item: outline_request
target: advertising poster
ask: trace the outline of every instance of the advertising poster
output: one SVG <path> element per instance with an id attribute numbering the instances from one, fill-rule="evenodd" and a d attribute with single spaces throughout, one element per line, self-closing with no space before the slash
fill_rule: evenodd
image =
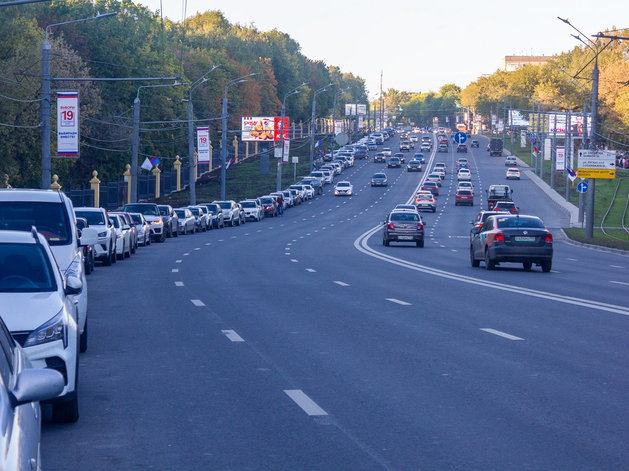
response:
<path id="1" fill-rule="evenodd" d="M 242 141 L 277 141 L 281 140 L 280 132 L 281 130 L 281 117 L 242 117 Z M 289 117 L 284 117 L 284 138 L 288 140 L 289 132 Z"/>
<path id="2" fill-rule="evenodd" d="M 556 171 L 563 172 L 565 169 L 565 148 L 563 147 L 556 147 Z"/>
<path id="3" fill-rule="evenodd" d="M 343 123 L 342 120 L 336 120 L 335 123 L 335 134 L 339 134 L 343 131 L 342 127 Z M 379 118 L 377 118 L 377 123 L 379 126 Z"/>
<path id="4" fill-rule="evenodd" d="M 79 157 L 79 151 L 80 136 L 79 131 L 79 100 L 78 91 L 72 91 L 68 92 L 57 92 L 57 153 L 59 156 L 72 157 Z"/>
<path id="5" fill-rule="evenodd" d="M 197 127 L 197 163 L 210 163 L 210 151 L 209 128 L 207 127 Z"/>

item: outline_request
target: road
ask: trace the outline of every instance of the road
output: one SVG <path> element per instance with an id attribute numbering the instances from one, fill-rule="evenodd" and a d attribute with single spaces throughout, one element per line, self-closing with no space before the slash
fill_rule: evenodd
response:
<path id="1" fill-rule="evenodd" d="M 477 201 L 475 207 L 454 206 L 456 152 L 433 155 L 429 164 L 446 161 L 448 169 L 435 214 L 424 213 L 428 229 L 425 249 L 401 243 L 383 247 L 379 224 L 396 204 L 408 201 L 426 172 L 412 173 L 361 160 L 341 175 L 354 184 L 355 197 L 334 197 L 328 185 L 324 195 L 285 212 L 284 217 L 168 240 L 163 244 L 139 249 L 135 256 L 112 267 L 98 267 L 90 277 L 90 346 L 80 360 L 80 421 L 74 425 L 54 425 L 45 406 L 42 453 L 45 470 L 173 470 L 390 470 L 457 469 L 474 470 L 585 469 L 626 470 L 629 466 L 628 396 L 629 258 L 566 244 L 557 229 L 568 224 L 567 215 L 526 178 L 511 183 L 521 213 L 541 216 L 556 238 L 552 273 L 508 264 L 491 271 L 469 266 L 469 222 L 477 213 L 488 185 L 504 181 L 504 158 L 488 157 L 483 142 L 469 153 Z M 370 175 L 383 169 L 389 178 L 389 187 L 369 187 Z M 396 151 L 395 139 L 384 144 Z"/>

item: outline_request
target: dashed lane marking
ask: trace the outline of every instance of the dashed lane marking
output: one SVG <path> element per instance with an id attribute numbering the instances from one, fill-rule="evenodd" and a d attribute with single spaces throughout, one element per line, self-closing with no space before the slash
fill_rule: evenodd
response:
<path id="1" fill-rule="evenodd" d="M 479 330 L 492 334 L 511 340 L 523 340 L 525 339 L 515 336 L 496 330 L 489 328 L 482 328 Z"/>

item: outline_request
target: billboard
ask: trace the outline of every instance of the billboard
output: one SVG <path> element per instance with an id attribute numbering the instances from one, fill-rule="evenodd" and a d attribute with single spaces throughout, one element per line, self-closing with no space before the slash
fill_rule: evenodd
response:
<path id="1" fill-rule="evenodd" d="M 561 114 L 552 114 L 548 115 L 548 134 L 555 134 L 559 136 L 563 136 L 566 134 L 567 126 L 567 114 L 563 113 Z M 570 115 L 570 129 L 573 138 L 582 138 L 584 129 L 583 115 Z M 587 115 L 587 128 L 591 130 L 591 116 Z"/>
<path id="2" fill-rule="evenodd" d="M 80 141 L 79 128 L 79 100 L 78 91 L 71 91 L 67 92 L 57 92 L 57 155 L 67 157 L 79 157 L 79 145 Z"/>
<path id="3" fill-rule="evenodd" d="M 364 104 L 345 104 L 345 115 L 348 116 L 356 116 L 356 109 L 358 109 L 358 115 L 362 115 L 363 116 L 367 114 L 366 109 L 366 105 Z"/>
<path id="4" fill-rule="evenodd" d="M 281 139 L 280 133 L 281 127 L 281 117 L 242 117 L 242 141 L 280 141 Z M 289 117 L 284 117 L 284 139 L 288 139 L 289 135 Z"/>

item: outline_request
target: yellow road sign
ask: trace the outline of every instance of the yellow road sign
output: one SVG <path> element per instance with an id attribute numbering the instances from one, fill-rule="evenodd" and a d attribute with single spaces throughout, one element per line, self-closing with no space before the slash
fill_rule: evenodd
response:
<path id="1" fill-rule="evenodd" d="M 587 178 L 610 179 L 615 179 L 616 175 L 616 169 L 598 169 L 578 168 L 577 171 L 577 176 L 581 178 Z"/>

